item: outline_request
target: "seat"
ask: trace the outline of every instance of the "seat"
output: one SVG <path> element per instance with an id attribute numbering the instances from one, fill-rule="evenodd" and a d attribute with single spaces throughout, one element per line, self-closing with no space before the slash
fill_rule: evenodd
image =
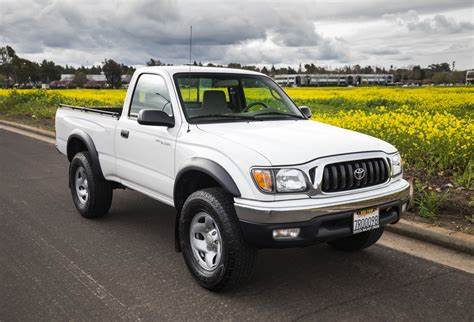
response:
<path id="1" fill-rule="evenodd" d="M 208 90 L 203 93 L 203 97 L 202 110 L 205 114 L 219 114 L 230 113 L 232 112 L 228 107 L 224 91 L 218 90 Z"/>

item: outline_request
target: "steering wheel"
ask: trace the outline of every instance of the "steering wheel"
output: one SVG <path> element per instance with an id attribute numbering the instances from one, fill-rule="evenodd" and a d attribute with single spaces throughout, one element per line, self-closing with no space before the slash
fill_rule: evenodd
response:
<path id="1" fill-rule="evenodd" d="M 242 110 L 242 112 L 246 112 L 251 108 L 258 105 L 262 106 L 266 109 L 269 109 L 270 108 L 266 103 L 262 102 L 253 102 L 249 104 L 248 103 L 247 107 Z"/>

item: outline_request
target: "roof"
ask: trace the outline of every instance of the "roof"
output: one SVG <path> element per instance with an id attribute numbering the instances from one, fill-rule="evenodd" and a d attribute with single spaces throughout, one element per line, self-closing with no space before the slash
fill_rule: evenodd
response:
<path id="1" fill-rule="evenodd" d="M 240 69 L 236 69 L 220 67 L 207 67 L 197 66 L 182 65 L 178 66 L 156 66 L 144 67 L 137 70 L 137 71 L 142 72 L 151 72 L 159 70 L 163 71 L 167 71 L 171 75 L 179 73 L 190 73 L 188 72 L 195 73 L 231 73 L 249 75 L 265 75 L 258 72 Z"/>
<path id="2" fill-rule="evenodd" d="M 74 79 L 75 75 L 73 74 L 61 74 L 60 80 L 63 81 L 72 81 Z"/>
<path id="3" fill-rule="evenodd" d="M 102 82 L 106 82 L 107 80 L 105 75 L 103 74 L 89 74 L 87 75 L 86 76 L 87 80 L 91 81 Z"/>

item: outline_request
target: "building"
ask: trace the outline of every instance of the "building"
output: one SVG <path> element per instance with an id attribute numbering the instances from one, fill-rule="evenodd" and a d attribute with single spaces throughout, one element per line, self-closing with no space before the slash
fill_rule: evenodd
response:
<path id="1" fill-rule="evenodd" d="M 84 85 L 85 88 L 93 88 L 97 89 L 104 88 L 108 87 L 107 80 L 105 74 L 101 73 L 102 74 L 86 74 L 86 82 Z M 54 81 L 49 84 L 51 88 L 70 88 L 74 86 L 73 82 L 76 74 L 61 74 L 60 80 Z M 131 80 L 131 75 L 126 74 L 121 75 L 122 83 L 125 88 Z"/>
<path id="2" fill-rule="evenodd" d="M 75 74 L 61 74 L 60 80 L 58 81 L 63 82 L 72 82 L 74 80 Z"/>
<path id="3" fill-rule="evenodd" d="M 474 70 L 468 70 L 470 71 L 466 71 L 466 75 L 465 84 L 468 85 L 474 85 Z"/>
<path id="4" fill-rule="evenodd" d="M 368 85 L 392 85 L 394 78 L 392 74 L 287 74 L 283 75 L 278 75 L 274 76 L 274 80 L 281 86 L 329 86 Z"/>
<path id="5" fill-rule="evenodd" d="M 105 75 L 103 72 L 100 74 L 90 74 L 86 75 L 87 82 L 84 85 L 85 88 L 89 88 L 98 89 L 107 87 L 107 80 Z"/>

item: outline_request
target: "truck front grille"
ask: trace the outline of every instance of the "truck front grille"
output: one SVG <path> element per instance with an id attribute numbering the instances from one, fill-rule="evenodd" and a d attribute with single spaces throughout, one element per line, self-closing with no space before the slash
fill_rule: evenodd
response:
<path id="1" fill-rule="evenodd" d="M 324 169 L 321 189 L 324 192 L 336 192 L 357 189 L 381 184 L 387 181 L 389 177 L 389 170 L 387 162 L 381 158 L 359 160 L 335 163 L 326 165 Z"/>

